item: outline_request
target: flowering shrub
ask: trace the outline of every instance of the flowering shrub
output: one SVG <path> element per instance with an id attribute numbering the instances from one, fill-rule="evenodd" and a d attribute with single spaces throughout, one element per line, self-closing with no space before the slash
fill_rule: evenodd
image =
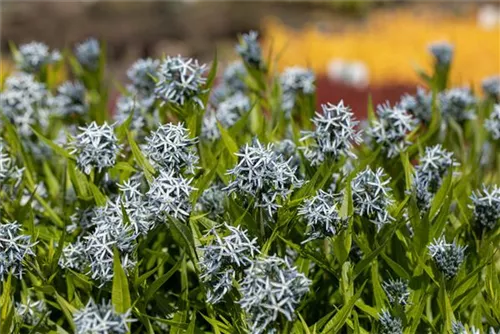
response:
<path id="1" fill-rule="evenodd" d="M 14 49 L 18 72 L 6 77 L 0 101 L 0 333 L 428 333 L 497 333 L 500 327 L 500 258 L 498 253 L 500 217 L 499 105 L 497 83 L 491 78 L 485 81 L 487 96 L 479 98 L 469 89 L 448 87 L 447 70 L 455 52 L 449 45 L 437 44 L 429 48 L 435 59 L 435 71 L 414 95 L 405 94 L 397 105 L 368 106 L 369 121 L 360 123 L 344 101 L 332 101 L 315 110 L 315 75 L 309 68 L 293 67 L 277 74 L 261 50 L 257 33 L 243 34 L 236 49 L 242 60 L 230 64 L 216 81 L 217 60 L 210 67 L 181 56 L 138 60 L 127 70 L 127 83 L 111 114 L 106 111 L 109 83 L 105 74 L 104 44 L 91 38 L 60 58 L 43 45 L 33 44 Z M 72 80 L 62 83 L 50 81 L 58 66 L 68 65 L 72 70 Z"/>

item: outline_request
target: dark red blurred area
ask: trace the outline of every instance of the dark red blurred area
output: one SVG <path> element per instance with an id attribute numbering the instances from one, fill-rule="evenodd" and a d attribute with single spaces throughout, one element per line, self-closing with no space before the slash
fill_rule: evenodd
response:
<path id="1" fill-rule="evenodd" d="M 342 99 L 345 105 L 349 105 L 358 119 L 365 119 L 367 116 L 367 107 L 370 94 L 374 108 L 379 104 L 389 101 L 391 105 L 399 101 L 401 96 L 406 93 L 414 94 L 416 90 L 416 85 L 397 83 L 388 83 L 384 85 L 369 85 L 364 88 L 359 88 L 340 82 L 334 82 L 325 77 L 319 77 L 317 80 L 317 96 L 318 110 L 320 110 L 320 105 L 328 102 L 336 104 Z"/>

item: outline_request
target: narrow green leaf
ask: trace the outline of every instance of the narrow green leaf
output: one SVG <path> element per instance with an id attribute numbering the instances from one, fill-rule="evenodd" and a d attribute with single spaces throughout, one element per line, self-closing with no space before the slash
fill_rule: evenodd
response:
<path id="1" fill-rule="evenodd" d="M 114 252 L 113 273 L 112 290 L 112 302 L 117 312 L 122 313 L 126 313 L 131 307 L 131 300 L 129 288 L 128 281 L 127 277 L 121 263 L 119 251 L 115 249 Z"/>

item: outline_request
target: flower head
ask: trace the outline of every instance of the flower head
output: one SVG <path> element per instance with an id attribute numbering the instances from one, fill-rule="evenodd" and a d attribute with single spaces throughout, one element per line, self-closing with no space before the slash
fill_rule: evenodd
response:
<path id="1" fill-rule="evenodd" d="M 120 149 L 117 138 L 113 132 L 113 128 L 106 123 L 100 126 L 96 122 L 92 122 L 91 124 L 85 127 L 79 127 L 81 133 L 77 135 L 71 144 L 73 148 L 72 153 L 77 155 L 77 165 L 85 174 L 90 174 L 93 168 L 95 168 L 99 171 L 114 166 L 116 161 L 116 157 Z"/>
<path id="2" fill-rule="evenodd" d="M 171 170 L 169 171 L 161 170 L 159 176 L 154 179 L 150 186 L 149 190 L 146 194 L 146 204 L 149 210 L 160 219 L 164 220 L 168 216 L 184 221 L 191 213 L 190 193 L 196 189 L 191 186 L 192 179 L 186 179 L 180 176 L 177 176 L 175 172 Z"/>
<path id="3" fill-rule="evenodd" d="M 441 66 L 449 65 L 451 62 L 453 57 L 454 47 L 450 43 L 446 42 L 436 42 L 429 45 L 428 49 L 431 54 L 435 59 L 436 63 Z"/>
<path id="4" fill-rule="evenodd" d="M 316 195 L 310 199 L 307 199 L 299 209 L 298 214 L 303 217 L 306 222 L 309 229 L 307 233 L 308 238 L 302 243 L 321 238 L 332 237 L 338 234 L 339 232 L 347 227 L 347 219 L 340 218 L 337 206 L 338 199 L 335 195 L 326 192 L 320 189 Z"/>
<path id="5" fill-rule="evenodd" d="M 260 68 L 262 64 L 262 52 L 261 47 L 258 41 L 258 33 L 255 31 L 250 31 L 250 32 L 242 35 L 240 42 L 236 47 L 237 53 L 241 56 L 245 63 L 251 66 L 256 68 Z"/>
<path id="6" fill-rule="evenodd" d="M 215 112 L 209 109 L 208 108 L 203 118 L 202 128 L 200 136 L 202 140 L 207 141 L 215 141 L 219 139 L 221 135 L 220 136 L 220 131 L 218 127 L 218 121 Z"/>
<path id="7" fill-rule="evenodd" d="M 378 144 L 381 145 L 388 158 L 392 158 L 396 156 L 406 148 L 410 143 L 407 138 L 410 133 L 415 129 L 416 123 L 410 114 L 400 106 L 391 107 L 388 103 L 377 106 L 377 114 L 378 118 L 372 122 L 371 126 L 367 130 L 367 135 Z"/>
<path id="8" fill-rule="evenodd" d="M 176 124 L 168 123 L 159 126 L 157 130 L 152 132 L 150 136 L 146 137 L 146 141 L 145 152 L 148 158 L 156 165 L 168 170 L 172 170 L 178 172 L 185 170 L 189 173 L 194 173 L 198 159 L 196 152 L 196 146 L 197 138 L 189 138 L 189 130 L 184 127 L 182 123 Z"/>
<path id="9" fill-rule="evenodd" d="M 201 248 L 203 255 L 200 265 L 203 273 L 200 278 L 208 287 L 207 302 L 214 304 L 220 302 L 226 293 L 232 289 L 232 282 L 235 277 L 236 272 L 242 273 L 243 270 L 251 265 L 255 256 L 259 253 L 256 238 L 252 239 L 249 238 L 246 230 L 242 230 L 238 227 L 234 227 L 224 224 L 224 227 L 229 230 L 230 234 L 226 236 L 221 237 L 214 228 L 209 232 L 213 237 L 212 243 L 206 246 Z"/>
<path id="10" fill-rule="evenodd" d="M 215 115 L 218 121 L 226 128 L 233 126 L 246 112 L 250 111 L 251 107 L 250 99 L 247 96 L 240 92 L 238 92 L 230 96 L 225 99 L 217 106 Z"/>
<path id="11" fill-rule="evenodd" d="M 158 98 L 164 101 L 177 105 L 183 105 L 189 101 L 193 101 L 202 106 L 203 104 L 199 96 L 203 91 L 206 78 L 202 76 L 206 69 L 205 65 L 199 65 L 197 60 L 178 56 L 176 57 L 168 57 L 162 61 L 157 74 L 157 80 L 155 89 L 155 93 Z"/>
<path id="12" fill-rule="evenodd" d="M 247 71 L 244 65 L 241 61 L 235 61 L 227 66 L 223 74 L 223 84 L 226 89 L 231 93 L 241 92 L 245 92 L 247 90 L 247 86 L 244 81 L 244 79 L 247 75 Z"/>
<path id="13" fill-rule="evenodd" d="M 453 240 L 453 243 L 447 243 L 443 235 L 428 246 L 430 256 L 432 257 L 438 269 L 442 272 L 446 279 L 451 279 L 456 276 L 464 259 L 465 255 L 465 250 L 468 246 L 458 246 Z"/>
<path id="14" fill-rule="evenodd" d="M 444 118 L 448 119 L 452 119 L 457 122 L 461 123 L 467 120 L 473 119 L 475 116 L 473 111 L 476 101 L 470 90 L 467 88 L 454 88 L 440 93 L 438 97 L 440 102 L 441 112 Z"/>
<path id="15" fill-rule="evenodd" d="M 40 71 L 43 66 L 59 61 L 61 57 L 60 53 L 57 51 L 50 52 L 48 47 L 46 44 L 38 42 L 32 42 L 20 46 L 17 54 L 14 55 L 14 59 L 16 63 L 18 68 L 22 71 L 28 73 L 36 73 Z"/>
<path id="16" fill-rule="evenodd" d="M 500 99 L 500 75 L 496 75 L 498 76 L 493 76 L 486 78 L 482 81 L 482 88 L 485 94 L 494 98 L 496 98 Z"/>
<path id="17" fill-rule="evenodd" d="M 297 271 L 297 269 L 291 265 L 287 259 L 283 259 L 276 256 L 272 256 L 264 258 L 260 258 L 253 262 L 249 268 L 245 270 L 244 278 L 240 285 L 240 291 L 242 296 L 239 302 L 244 311 L 247 313 L 251 332 L 259 334 L 271 329 L 272 325 L 277 321 L 279 315 L 283 316 L 289 321 L 293 320 L 295 310 L 303 296 L 308 292 L 311 281 L 303 274 Z"/>
<path id="18" fill-rule="evenodd" d="M 432 115 L 432 95 L 430 92 L 426 92 L 422 87 L 418 87 L 415 95 L 404 94 L 401 98 L 399 104 L 400 107 L 415 117 L 415 119 L 421 122 L 425 123 L 429 123 L 431 119 Z"/>
<path id="19" fill-rule="evenodd" d="M 80 63 L 86 68 L 90 70 L 96 70 L 99 65 L 100 52 L 101 52 L 99 43 L 95 38 L 90 38 L 85 41 L 77 45 L 75 49 L 75 53 L 76 57 Z"/>
<path id="20" fill-rule="evenodd" d="M 443 178 L 451 168 L 459 165 L 453 158 L 453 153 L 446 150 L 439 144 L 425 148 L 425 154 L 420 158 L 420 162 L 416 169 L 416 173 L 419 174 L 419 177 L 428 182 L 429 190 L 433 193 L 437 192 L 438 189 L 441 184 Z"/>
<path id="21" fill-rule="evenodd" d="M 315 131 L 303 131 L 301 141 L 311 138 L 315 141 L 311 146 L 304 148 L 304 153 L 307 159 L 314 165 L 319 165 L 327 159 L 337 160 L 341 156 L 356 157 L 352 151 L 353 145 L 361 142 L 360 133 L 354 129 L 359 122 L 354 119 L 353 114 L 348 106 L 344 106 L 343 100 L 336 105 L 330 103 L 321 105 L 323 113 L 316 113 L 316 115 L 312 120 L 315 126 Z"/>
<path id="22" fill-rule="evenodd" d="M 129 323 L 136 321 L 130 317 L 130 310 L 123 314 L 117 313 L 110 302 L 106 303 L 104 301 L 100 304 L 96 304 L 91 298 L 84 308 L 76 311 L 73 315 L 73 320 L 75 324 L 77 334 L 85 334 L 89 333 L 96 334 L 124 334 L 129 332 Z"/>
<path id="23" fill-rule="evenodd" d="M 86 93 L 85 87 L 81 83 L 77 82 L 72 82 L 68 81 L 59 86 L 57 91 L 58 93 L 53 100 L 53 104 L 59 115 L 64 117 L 68 117 L 74 115 L 84 115 L 87 111 L 89 107 L 85 97 Z"/>
<path id="24" fill-rule="evenodd" d="M 208 218 L 215 219 L 223 215 L 225 211 L 224 205 L 227 195 L 223 189 L 223 184 L 219 183 L 215 183 L 205 190 L 199 198 L 197 203 L 195 207 L 196 211 L 204 212 L 208 213 Z"/>
<path id="25" fill-rule="evenodd" d="M 13 182 L 14 184 L 18 184 L 21 180 L 23 173 L 23 169 L 17 167 L 10 156 L 6 146 L 2 138 L 0 136 L 0 184 L 5 184 L 9 182 Z"/>
<path id="26" fill-rule="evenodd" d="M 31 256 L 35 255 L 33 250 L 35 245 L 36 244 L 31 242 L 31 236 L 21 234 L 21 226 L 15 221 L 11 223 L 0 224 L 0 280 L 3 281 L 9 272 L 21 280 L 23 273 L 23 262 Z"/>
<path id="27" fill-rule="evenodd" d="M 499 141 L 500 139 L 500 104 L 496 104 L 495 103 L 493 112 L 490 114 L 489 118 L 485 120 L 484 125 L 484 127 L 486 130 L 494 140 Z"/>
<path id="28" fill-rule="evenodd" d="M 48 314 L 48 309 L 46 303 L 42 300 L 38 300 L 34 301 L 31 297 L 28 297 L 25 303 L 16 303 L 16 312 L 22 323 L 34 326 L 38 324 L 46 312 Z"/>
<path id="29" fill-rule="evenodd" d="M 85 244 L 81 240 L 75 241 L 77 242 L 70 243 L 63 248 L 61 256 L 59 259 L 58 263 L 61 268 L 65 269 L 67 268 L 81 272 L 83 272 L 88 264 L 86 254 Z"/>
<path id="30" fill-rule="evenodd" d="M 150 96 L 154 91 L 156 84 L 154 78 L 156 75 L 159 65 L 159 61 L 149 58 L 145 59 L 139 59 L 128 69 L 127 74 L 128 78 L 132 81 L 132 85 L 135 90 L 141 94 L 145 96 Z"/>
<path id="31" fill-rule="evenodd" d="M 379 334 L 402 334 L 403 332 L 403 325 L 401 319 L 398 318 L 392 315 L 389 311 L 383 309 L 379 316 L 380 327 L 379 330 Z"/>
<path id="32" fill-rule="evenodd" d="M 307 69 L 299 67 L 289 67 L 280 75 L 280 83 L 283 94 L 282 108 L 285 112 L 287 117 L 290 117 L 292 111 L 295 106 L 297 95 L 309 95 L 315 93 L 315 77 L 313 72 Z"/>
<path id="33" fill-rule="evenodd" d="M 396 280 L 390 279 L 387 281 L 383 282 L 382 286 L 388 298 L 390 303 L 393 304 L 407 305 L 410 293 L 408 286 L 408 282 L 404 281 L 400 279 Z"/>
<path id="34" fill-rule="evenodd" d="M 473 215 L 474 220 L 477 224 L 481 225 L 486 228 L 492 229 L 499 223 L 500 219 L 500 188 L 496 185 L 491 186 L 483 185 L 482 190 L 478 190 L 472 193 L 471 198 L 473 204 L 469 207 L 474 210 Z"/>
<path id="35" fill-rule="evenodd" d="M 385 224 L 391 223 L 390 222 L 395 219 L 389 215 L 388 209 L 394 201 L 391 198 L 391 189 L 387 186 L 390 182 L 390 178 L 387 178 L 382 168 L 378 168 L 375 173 L 368 166 L 366 169 L 358 173 L 351 183 L 353 200 L 354 210 L 358 215 L 366 217 L 377 226 L 378 231 Z"/>
<path id="36" fill-rule="evenodd" d="M 284 160 L 285 160 L 289 163 L 290 167 L 296 169 L 296 175 L 299 171 L 301 160 L 300 156 L 298 153 L 297 147 L 293 141 L 289 139 L 284 139 L 280 141 L 273 144 L 274 151 L 278 154 L 282 155 Z"/>
<path id="37" fill-rule="evenodd" d="M 264 208 L 270 217 L 280 206 L 277 200 L 285 200 L 292 191 L 294 187 L 300 187 L 303 183 L 295 176 L 295 169 L 291 167 L 282 157 L 274 152 L 272 143 L 265 147 L 256 139 L 251 146 L 247 144 L 240 152 L 235 154 L 240 158 L 238 164 L 227 173 L 232 176 L 232 180 L 226 188 L 230 193 L 235 193 L 255 200 L 255 207 Z"/>

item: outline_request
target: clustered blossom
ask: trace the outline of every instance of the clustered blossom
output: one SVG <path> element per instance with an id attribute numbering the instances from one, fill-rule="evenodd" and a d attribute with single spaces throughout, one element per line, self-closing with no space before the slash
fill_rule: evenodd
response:
<path id="1" fill-rule="evenodd" d="M 337 105 L 329 103 L 321 105 L 323 112 L 316 115 L 312 120 L 315 126 L 315 131 L 303 131 L 301 141 L 304 141 L 310 138 L 314 140 L 313 144 L 304 149 L 304 155 L 310 161 L 312 165 L 319 165 L 327 159 L 337 160 L 341 156 L 356 157 L 352 151 L 353 145 L 361 142 L 360 134 L 355 128 L 359 122 L 354 119 L 353 114 L 348 106 L 344 106 L 343 100 Z"/>
<path id="2" fill-rule="evenodd" d="M 444 66 L 446 66 L 450 64 L 452 60 L 453 56 L 454 48 L 450 43 L 446 42 L 436 42 L 430 45 L 429 45 L 428 49 L 432 56 L 435 58 L 437 65 Z"/>
<path id="3" fill-rule="evenodd" d="M 440 93 L 438 96 L 441 110 L 441 113 L 445 119 L 452 119 L 458 123 L 462 123 L 465 121 L 470 120 L 475 118 L 474 109 L 476 101 L 469 88 L 461 88 L 453 88 Z"/>
<path id="4" fill-rule="evenodd" d="M 261 47 L 258 40 L 258 33 L 255 31 L 250 31 L 250 32 L 241 36 L 240 43 L 236 46 L 236 50 L 239 55 L 243 58 L 244 62 L 250 66 L 257 68 L 260 68 L 262 64 L 262 52 Z"/>
<path id="5" fill-rule="evenodd" d="M 21 226 L 15 221 L 10 223 L 0 224 L 0 280 L 3 281 L 8 273 L 12 273 L 17 278 L 21 279 L 23 274 L 23 262 L 27 260 L 31 256 L 35 255 L 33 250 L 35 245 L 36 244 L 31 242 L 31 236 L 21 234 Z"/>
<path id="6" fill-rule="evenodd" d="M 59 115 L 63 117 L 67 117 L 75 115 L 84 115 L 88 111 L 89 105 L 86 99 L 86 91 L 84 86 L 79 82 L 73 82 L 67 81 L 57 88 L 57 94 L 54 98 L 52 102 L 54 107 Z"/>
<path id="7" fill-rule="evenodd" d="M 299 173 L 300 163 L 301 165 L 301 159 L 297 149 L 297 147 L 293 141 L 289 139 L 285 139 L 278 142 L 274 143 L 274 150 L 277 154 L 281 154 L 286 161 L 288 162 L 291 167 L 296 169 L 296 173 Z"/>
<path id="8" fill-rule="evenodd" d="M 498 99 L 500 99 L 500 75 L 496 75 L 498 76 L 493 76 L 486 78 L 482 81 L 482 88 L 485 94 L 491 97 Z"/>
<path id="9" fill-rule="evenodd" d="M 415 176 L 413 182 L 413 186 L 416 192 L 417 205 L 421 210 L 425 210 L 429 209 L 431 200 L 441 185 L 444 177 L 449 170 L 458 164 L 453 158 L 453 153 L 446 150 L 439 144 L 431 147 L 426 147 L 424 156 L 420 158 L 420 162 L 416 169 Z"/>
<path id="10" fill-rule="evenodd" d="M 391 190 L 388 186 L 390 179 L 385 174 L 383 168 L 377 168 L 376 172 L 373 172 L 370 167 L 366 167 L 366 169 L 358 173 L 351 183 L 354 209 L 355 213 L 359 215 L 367 218 L 372 222 L 377 225 L 377 229 L 380 230 L 382 226 L 389 223 L 395 219 L 389 214 L 388 209 L 393 203 L 391 196 Z"/>
<path id="11" fill-rule="evenodd" d="M 484 125 L 484 127 L 486 130 L 495 141 L 499 141 L 500 139 L 500 104 L 496 104 L 495 103 L 493 112 L 490 114 L 489 118 L 485 120 Z"/>
<path id="12" fill-rule="evenodd" d="M 18 68 L 22 71 L 28 73 L 33 73 L 35 74 L 41 70 L 45 66 L 49 64 L 55 63 L 61 59 L 61 55 L 57 50 L 50 52 L 48 47 L 46 44 L 38 42 L 32 42 L 27 44 L 21 45 L 18 51 L 14 56 L 14 59 L 16 63 Z"/>
<path id="13" fill-rule="evenodd" d="M 238 164 L 232 169 L 228 171 L 228 175 L 233 176 L 232 180 L 226 188 L 230 194 L 235 193 L 249 198 L 255 201 L 253 206 L 262 208 L 271 216 L 280 206 L 279 201 L 285 199 L 290 195 L 294 188 L 300 187 L 303 183 L 295 176 L 295 170 L 284 160 L 282 156 L 274 152 L 272 143 L 265 147 L 255 138 L 253 145 L 246 145 L 240 152 L 235 154 L 240 158 Z"/>
<path id="14" fill-rule="evenodd" d="M 130 224 L 134 230 L 135 233 L 139 235 L 145 235 L 156 226 L 158 219 L 152 213 L 148 207 L 147 197 L 142 189 L 144 185 L 142 174 L 136 174 L 122 184 L 118 185 L 121 195 L 118 200 L 111 202 L 111 204 L 118 215 L 124 219 L 122 211 L 122 207 L 125 210 Z"/>
<path id="15" fill-rule="evenodd" d="M 378 333 L 381 334 L 402 334 L 403 332 L 403 327 L 402 320 L 392 315 L 389 311 L 383 309 L 379 316 L 380 327 Z"/>
<path id="16" fill-rule="evenodd" d="M 123 95 L 125 96 L 120 96 L 117 100 L 115 108 L 114 117 L 115 121 L 122 123 L 126 121 L 133 112 L 132 119 L 130 125 L 130 129 L 142 133 L 147 122 L 146 117 L 146 111 L 151 105 L 147 103 L 147 100 L 127 95 Z"/>
<path id="17" fill-rule="evenodd" d="M 459 246 L 453 240 L 453 243 L 447 243 L 443 235 L 428 246 L 430 256 L 432 257 L 437 267 L 443 274 L 446 279 L 451 279 L 455 277 L 459 271 L 460 267 L 464 260 L 465 254 L 465 250 L 468 246 Z"/>
<path id="18" fill-rule="evenodd" d="M 393 304 L 407 305 L 410 294 L 410 291 L 408 287 L 408 282 L 400 279 L 396 280 L 390 279 L 387 281 L 383 282 L 382 286 L 388 298 L 390 303 Z"/>
<path id="19" fill-rule="evenodd" d="M 305 275 L 292 266 L 288 260 L 280 258 L 276 256 L 271 256 L 266 258 L 260 258 L 253 262 L 250 267 L 245 270 L 244 278 L 240 284 L 240 291 L 242 296 L 239 302 L 242 308 L 246 312 L 251 333 L 266 333 L 273 330 L 273 326 L 276 322 L 279 315 L 284 316 L 289 322 L 293 320 L 296 307 L 299 305 L 300 301 L 309 290 L 311 282 Z"/>
<path id="20" fill-rule="evenodd" d="M 18 168 L 14 163 L 7 150 L 7 147 L 0 136 L 0 183 L 1 185 L 5 184 L 9 182 L 13 182 L 14 184 L 18 184 L 21 180 L 23 173 L 24 168 Z"/>
<path id="21" fill-rule="evenodd" d="M 210 108 L 204 116 L 202 128 L 202 138 L 212 141 L 220 138 L 220 132 L 217 123 L 218 121 L 222 127 L 229 128 L 236 124 L 244 114 L 251 110 L 251 106 L 250 99 L 241 92 L 237 92 L 232 95 L 225 97 L 217 106 L 214 113 Z"/>
<path id="22" fill-rule="evenodd" d="M 313 71 L 300 67 L 289 67 L 280 75 L 280 83 L 283 95 L 282 104 L 282 108 L 285 113 L 286 117 L 290 117 L 298 96 L 303 95 L 312 95 L 315 91 L 315 77 Z"/>
<path id="23" fill-rule="evenodd" d="M 472 205 L 469 207 L 474 210 L 473 212 L 473 220 L 479 225 L 492 230 L 500 221 L 500 188 L 496 185 L 483 185 L 482 190 L 478 190 L 471 195 Z"/>
<path id="24" fill-rule="evenodd" d="M 417 91 L 415 95 L 406 94 L 401 97 L 399 104 L 401 108 L 402 108 L 415 117 L 416 120 L 423 123 L 429 123 L 431 119 L 432 115 L 432 95 L 430 92 L 426 92 L 423 88 L 417 86 Z"/>
<path id="25" fill-rule="evenodd" d="M 48 107 L 50 95 L 43 83 L 37 82 L 32 74 L 22 73 L 17 73 L 5 79 L 4 89 L 0 97 L 0 108 L 5 115 L 17 128 L 21 136 L 26 137 L 32 134 L 31 126 L 38 124 L 45 128 L 48 124 L 49 112 Z"/>
<path id="26" fill-rule="evenodd" d="M 298 214 L 303 217 L 307 224 L 308 228 L 306 235 L 308 238 L 302 243 L 305 243 L 311 240 L 335 236 L 342 230 L 346 228 L 348 223 L 347 219 L 340 217 L 337 206 L 338 198 L 333 194 L 324 191 L 320 189 L 316 195 L 310 199 L 307 199 L 299 209 Z"/>
<path id="27" fill-rule="evenodd" d="M 189 173 L 194 173 L 198 159 L 196 152 L 196 138 L 190 138 L 188 129 L 186 129 L 182 123 L 177 124 L 167 123 L 159 126 L 158 129 L 145 138 L 146 144 L 144 148 L 146 156 L 156 165 L 164 169 L 180 172 L 184 170 Z"/>
<path id="28" fill-rule="evenodd" d="M 206 79 L 203 75 L 206 69 L 205 65 L 199 65 L 197 60 L 189 58 L 184 58 L 180 56 L 174 57 L 168 57 L 163 60 L 157 72 L 157 80 L 154 92 L 158 98 L 165 102 L 171 103 L 177 105 L 183 105 L 189 101 L 193 101 L 203 107 L 203 103 L 199 96 L 204 90 Z"/>
<path id="29" fill-rule="evenodd" d="M 225 70 L 223 74 L 223 82 L 224 88 L 232 94 L 238 92 L 244 92 L 247 90 L 247 86 L 244 80 L 247 75 L 247 71 L 244 65 L 241 61 L 235 61 L 228 65 Z"/>
<path id="30" fill-rule="evenodd" d="M 150 188 L 146 194 L 146 205 L 151 212 L 158 217 L 163 220 L 169 216 L 184 222 L 191 213 L 190 193 L 196 189 L 191 186 L 192 179 L 187 179 L 176 175 L 174 171 L 169 171 L 161 170 L 159 175 L 153 181 L 150 186 Z"/>
<path id="31" fill-rule="evenodd" d="M 387 103 L 377 106 L 377 111 L 376 111 L 378 118 L 372 122 L 371 126 L 367 130 L 367 136 L 382 147 L 388 158 L 392 158 L 398 155 L 406 149 L 411 143 L 407 139 L 408 135 L 415 129 L 416 123 L 410 114 L 399 105 L 392 107 Z"/>
<path id="32" fill-rule="evenodd" d="M 59 259 L 58 264 L 61 268 L 66 269 L 70 269 L 75 270 L 83 273 L 87 265 L 86 251 L 84 242 L 77 240 L 76 242 L 70 243 L 63 247 L 61 256 Z"/>
<path id="33" fill-rule="evenodd" d="M 75 49 L 75 54 L 77 59 L 81 65 L 90 70 L 96 70 L 99 66 L 100 56 L 100 52 L 101 52 L 99 43 L 95 38 L 90 38 L 85 41 L 77 45 Z"/>
<path id="34" fill-rule="evenodd" d="M 236 277 L 237 273 L 241 274 L 243 270 L 251 265 L 255 256 L 260 253 L 257 244 L 257 238 L 250 239 L 247 234 L 247 230 L 241 230 L 240 227 L 234 227 L 224 224 L 224 227 L 229 230 L 230 234 L 226 236 L 221 237 L 214 228 L 210 231 L 213 241 L 206 246 L 199 249 L 203 252 L 203 256 L 200 262 L 200 266 L 203 272 L 201 276 L 202 282 L 207 285 L 207 302 L 214 304 L 219 303 L 224 297 L 233 287 L 233 281 Z"/>
<path id="35" fill-rule="evenodd" d="M 26 324 L 32 326 L 37 325 L 45 314 L 49 311 L 44 300 L 39 300 L 35 301 L 30 297 L 28 297 L 25 303 L 16 303 L 16 312 L 19 319 L 22 324 Z"/>
<path id="36" fill-rule="evenodd" d="M 91 278 L 99 281 L 103 284 L 112 280 L 113 276 L 113 261 L 114 257 L 113 250 L 115 247 L 119 252 L 121 256 L 121 263 L 126 271 L 134 267 L 135 263 L 133 258 L 133 254 L 136 245 L 135 241 L 137 237 L 131 225 L 124 223 L 124 219 L 113 206 L 109 205 L 96 208 L 95 216 L 92 219 L 95 229 L 90 233 L 83 237 L 84 240 L 86 259 L 90 267 L 90 274 Z"/>
<path id="37" fill-rule="evenodd" d="M 197 203 L 195 207 L 196 211 L 208 213 L 208 217 L 215 220 L 218 217 L 222 216 L 225 212 L 224 203 L 226 199 L 227 195 L 223 189 L 224 185 L 221 183 L 216 183 L 211 186 L 205 190 L 199 198 Z"/>
<path id="38" fill-rule="evenodd" d="M 76 329 L 76 333 L 81 334 L 85 334 L 89 333 L 96 334 L 125 334 L 129 332 L 129 324 L 135 320 L 130 317 L 130 310 L 122 314 L 117 312 L 109 300 L 107 303 L 103 301 L 101 304 L 96 304 L 91 298 L 84 308 L 77 310 L 73 315 L 73 319 Z"/>
<path id="39" fill-rule="evenodd" d="M 127 73 L 127 77 L 131 80 L 133 89 L 139 93 L 144 96 L 148 96 L 153 95 L 156 84 L 155 79 L 160 62 L 157 60 L 148 58 L 146 59 L 139 59 L 128 69 Z"/>
<path id="40" fill-rule="evenodd" d="M 106 123 L 100 126 L 96 122 L 92 122 L 91 124 L 85 127 L 79 127 L 80 132 L 72 142 L 72 154 L 77 154 L 77 165 L 80 170 L 89 175 L 95 167 L 100 172 L 104 169 L 115 166 L 116 157 L 120 149 L 117 138 L 113 132 L 113 128 Z"/>

